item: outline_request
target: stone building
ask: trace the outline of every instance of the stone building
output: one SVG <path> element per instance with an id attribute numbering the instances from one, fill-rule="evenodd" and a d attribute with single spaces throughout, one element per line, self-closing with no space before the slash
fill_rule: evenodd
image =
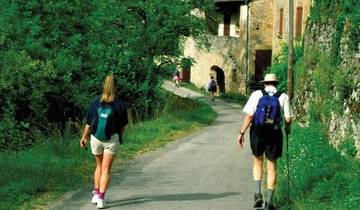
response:
<path id="1" fill-rule="evenodd" d="M 208 51 L 198 48 L 192 39 L 188 39 L 184 51 L 184 55 L 194 58 L 196 63 L 191 68 L 191 82 L 200 87 L 204 87 L 209 79 L 209 74 L 215 75 L 218 83 L 220 92 L 236 92 L 245 93 L 247 90 L 259 88 L 258 83 L 263 77 L 264 72 L 271 64 L 272 55 L 279 51 L 281 43 L 285 41 L 288 29 L 287 25 L 287 14 L 288 0 L 214 0 L 217 9 L 221 16 L 221 20 L 217 23 L 217 33 L 209 36 L 211 47 Z M 310 0 L 294 0 L 294 13 L 298 18 L 294 18 L 300 30 L 300 35 L 304 31 L 306 16 L 309 10 Z"/>
<path id="2" fill-rule="evenodd" d="M 289 5 L 289 0 L 274 0 L 274 11 L 273 26 L 274 28 L 272 36 L 273 38 L 272 48 L 273 50 L 273 54 L 277 54 L 280 50 L 282 44 L 287 42 L 287 40 L 289 33 L 289 9 L 288 11 Z M 309 14 L 310 9 L 313 0 L 294 0 L 294 35 L 295 39 L 300 40 L 304 32 L 306 24 L 306 20 Z"/>

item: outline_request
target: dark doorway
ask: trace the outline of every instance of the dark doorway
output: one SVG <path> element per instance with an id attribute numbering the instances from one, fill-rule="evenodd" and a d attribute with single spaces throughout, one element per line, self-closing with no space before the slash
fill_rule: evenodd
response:
<path id="1" fill-rule="evenodd" d="M 225 75 L 223 70 L 219 67 L 214 65 L 214 66 L 211 67 L 211 71 L 212 70 L 216 72 L 216 80 L 219 90 L 220 93 L 225 93 Z"/>
<path id="2" fill-rule="evenodd" d="M 272 50 L 256 50 L 255 56 L 255 81 L 257 81 L 257 82 L 262 80 L 264 75 L 263 74 L 267 67 L 271 66 L 271 62 Z"/>
<path id="3" fill-rule="evenodd" d="M 190 81 L 190 69 L 188 68 L 183 68 L 181 71 L 181 78 L 182 82 L 184 82 L 189 83 Z"/>

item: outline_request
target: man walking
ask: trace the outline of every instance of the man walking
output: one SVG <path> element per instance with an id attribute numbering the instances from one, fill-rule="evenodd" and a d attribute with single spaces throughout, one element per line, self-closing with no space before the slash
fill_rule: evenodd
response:
<path id="1" fill-rule="evenodd" d="M 255 184 L 254 203 L 254 208 L 262 207 L 263 201 L 263 196 L 261 192 L 261 183 L 263 171 L 262 170 L 264 153 L 267 160 L 267 199 L 265 203 L 265 210 L 270 210 L 275 209 L 273 202 L 273 198 L 276 181 L 276 159 L 282 156 L 283 138 L 281 127 L 282 122 L 281 109 L 285 119 L 285 131 L 287 135 L 290 134 L 291 118 L 290 100 L 288 95 L 277 90 L 276 86 L 277 86 L 279 82 L 275 74 L 266 74 L 264 79 L 260 82 L 264 84 L 264 89 L 256 91 L 252 93 L 243 110 L 246 114 L 241 128 L 239 131 L 238 141 L 242 148 L 243 147 L 244 141 L 244 135 L 250 124 L 250 146 L 254 157 L 253 172 L 253 176 Z"/>

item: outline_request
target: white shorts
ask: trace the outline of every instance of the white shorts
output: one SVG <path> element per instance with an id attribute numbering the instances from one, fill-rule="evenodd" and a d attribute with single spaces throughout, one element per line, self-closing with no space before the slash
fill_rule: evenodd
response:
<path id="1" fill-rule="evenodd" d="M 104 153 L 110 154 L 115 156 L 120 146 L 119 137 L 120 136 L 116 133 L 117 134 L 112 135 L 111 139 L 107 141 L 102 141 L 98 140 L 95 136 L 91 135 L 90 140 L 91 150 L 93 155 L 100 155 Z"/>

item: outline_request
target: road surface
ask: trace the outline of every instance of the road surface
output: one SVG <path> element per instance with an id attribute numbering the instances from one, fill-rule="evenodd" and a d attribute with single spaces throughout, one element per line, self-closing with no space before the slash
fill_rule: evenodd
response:
<path id="1" fill-rule="evenodd" d="M 114 173 L 106 197 L 108 209 L 139 210 L 191 210 L 247 210 L 252 209 L 253 196 L 252 167 L 252 158 L 247 137 L 245 147 L 241 150 L 236 141 L 238 130 L 241 125 L 243 117 L 240 106 L 218 100 L 211 104 L 219 117 L 210 125 L 195 133 L 189 135 L 169 144 L 165 147 L 154 152 L 150 152 L 138 158 L 123 170 Z M 87 210 L 96 209 L 96 205 L 90 203 L 91 196 L 91 186 L 72 195 L 72 197 L 51 208 L 56 209 L 77 210 L 82 209 Z M 184 88 L 177 88 L 171 82 L 166 82 L 163 87 L 183 97 L 203 97 L 199 94 Z"/>

